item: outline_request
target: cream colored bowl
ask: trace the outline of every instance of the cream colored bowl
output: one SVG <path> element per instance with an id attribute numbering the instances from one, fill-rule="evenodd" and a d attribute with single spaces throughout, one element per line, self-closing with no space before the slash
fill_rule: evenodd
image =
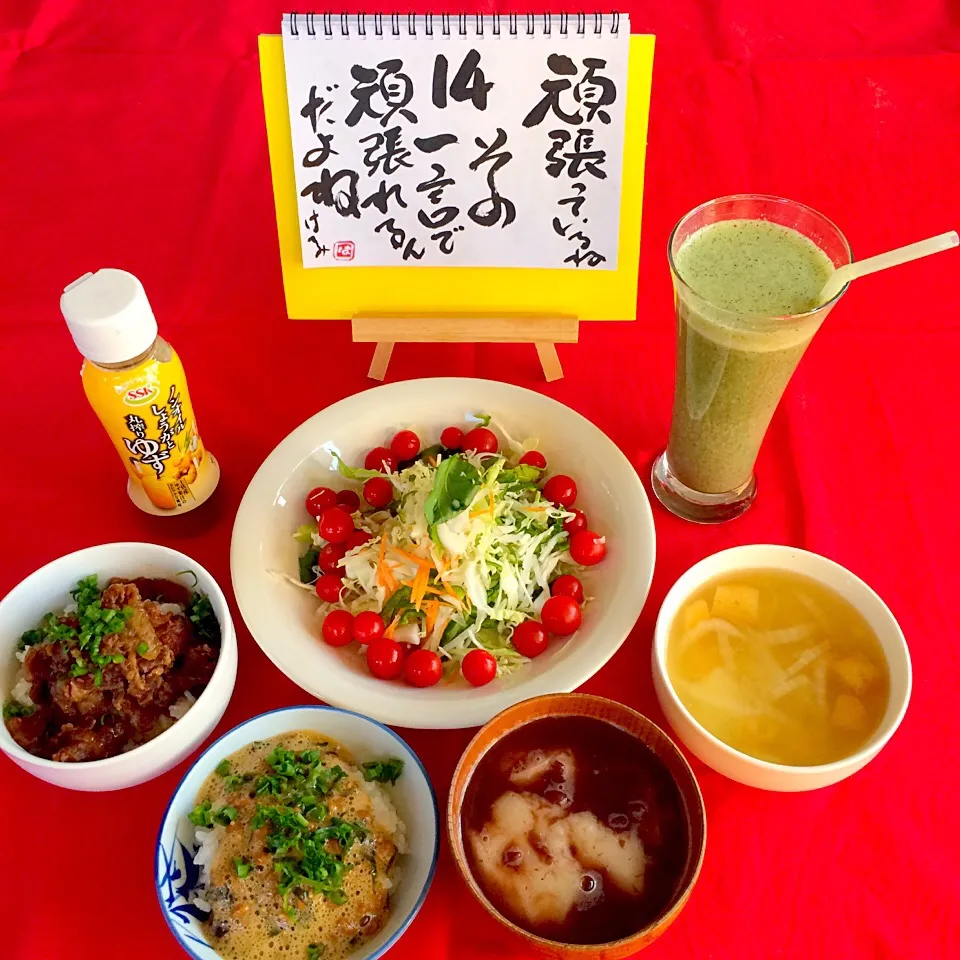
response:
<path id="1" fill-rule="evenodd" d="M 659 702 L 678 738 L 704 763 L 733 780 L 763 789 L 785 792 L 805 791 L 837 783 L 864 767 L 884 747 L 898 727 L 906 711 L 912 687 L 911 660 L 904 635 L 889 608 L 867 584 L 840 565 L 818 554 L 782 545 L 748 545 L 725 550 L 703 559 L 679 578 L 665 598 L 657 620 L 652 658 L 654 683 Z M 768 568 L 790 570 L 822 582 L 856 607 L 877 634 L 890 670 L 890 696 L 887 710 L 876 733 L 863 748 L 845 759 L 816 766 L 788 766 L 757 759 L 730 747 L 703 727 L 681 702 L 670 681 L 666 666 L 666 651 L 670 625 L 687 599 L 705 582 L 731 571 Z"/>
<path id="2" fill-rule="evenodd" d="M 639 618 L 649 589 L 655 560 L 655 533 L 651 508 L 636 470 L 614 443 L 587 419 L 549 397 L 505 383 L 475 379 L 441 378 L 397 382 L 358 393 L 321 411 L 289 434 L 265 460 L 250 483 L 236 516 L 231 547 L 231 569 L 235 595 L 242 617 L 263 651 L 284 674 L 317 698 L 392 725 L 417 728 L 459 728 L 479 726 L 510 705 L 533 696 L 573 690 L 591 678 L 618 650 Z M 387 442 L 398 428 L 415 428 L 426 444 L 436 441 L 445 426 L 465 423 L 477 411 L 495 416 L 516 439 L 537 437 L 551 473 L 570 473 L 580 486 L 576 505 L 585 511 L 593 528 L 608 538 L 606 560 L 583 573 L 584 588 L 593 599 L 584 609 L 582 627 L 565 642 L 552 642 L 550 649 L 513 675 L 476 688 L 459 681 L 424 689 L 373 678 L 353 646 L 336 649 L 320 641 L 317 597 L 285 581 L 280 573 L 296 575 L 299 546 L 292 534 L 308 520 L 303 497 L 316 485 L 345 486 L 334 465 L 335 451 L 349 464 L 359 464 L 370 449 Z"/>

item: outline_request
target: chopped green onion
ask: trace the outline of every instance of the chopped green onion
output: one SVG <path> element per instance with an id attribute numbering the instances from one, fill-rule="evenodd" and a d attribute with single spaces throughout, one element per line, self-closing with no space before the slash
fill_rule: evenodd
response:
<path id="1" fill-rule="evenodd" d="M 252 869 L 252 865 L 240 857 L 234 857 L 233 860 L 238 878 L 244 879 L 248 876 Z"/>
<path id="2" fill-rule="evenodd" d="M 35 706 L 21 703 L 17 701 L 8 701 L 3 708 L 3 718 L 6 719 L 18 717 L 29 717 L 35 712 L 36 708 Z"/>
<path id="3" fill-rule="evenodd" d="M 369 782 L 374 781 L 384 783 L 394 784 L 403 772 L 404 763 L 402 759 L 394 758 L 386 761 L 369 761 L 362 764 L 364 779 Z"/>
<path id="4" fill-rule="evenodd" d="M 222 777 L 227 777 L 231 772 L 231 764 L 228 759 L 224 759 L 219 763 L 215 769 L 215 772 Z"/>
<path id="5" fill-rule="evenodd" d="M 196 806 L 188 816 L 189 821 L 197 826 L 208 828 L 213 826 L 213 818 L 210 801 L 206 800 Z"/>
<path id="6" fill-rule="evenodd" d="M 142 656 L 146 654 L 149 650 L 149 644 L 145 641 L 138 644 L 136 648 L 137 653 Z"/>
<path id="7" fill-rule="evenodd" d="M 216 823 L 225 826 L 227 826 L 235 820 L 238 814 L 237 808 L 233 806 L 223 806 L 214 815 L 213 819 Z"/>

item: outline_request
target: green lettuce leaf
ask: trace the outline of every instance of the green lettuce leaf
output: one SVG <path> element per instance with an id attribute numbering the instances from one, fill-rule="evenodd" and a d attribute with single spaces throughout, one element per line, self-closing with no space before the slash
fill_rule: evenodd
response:
<path id="1" fill-rule="evenodd" d="M 482 484 L 482 480 L 479 470 L 475 466 L 458 454 L 442 461 L 436 472 L 433 487 L 425 502 L 424 510 L 427 521 L 431 528 L 431 533 L 436 526 L 453 518 L 465 510 Z"/>

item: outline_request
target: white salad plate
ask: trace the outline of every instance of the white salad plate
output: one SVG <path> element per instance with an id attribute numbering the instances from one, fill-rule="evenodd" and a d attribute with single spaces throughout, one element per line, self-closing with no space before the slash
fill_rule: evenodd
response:
<path id="1" fill-rule="evenodd" d="M 553 399 L 510 384 L 477 379 L 441 378 L 405 381 L 377 387 L 331 405 L 300 425 L 266 458 L 247 488 L 236 518 L 231 545 L 231 573 L 237 603 L 244 621 L 261 648 L 279 669 L 303 689 L 332 705 L 357 710 L 384 723 L 414 728 L 462 728 L 479 726 L 513 703 L 541 694 L 572 691 L 593 676 L 616 652 L 635 625 L 648 595 L 655 562 L 655 530 L 650 504 L 636 471 L 618 447 L 590 421 Z M 533 437 L 548 462 L 548 474 L 565 473 L 574 477 L 580 491 L 575 505 L 586 512 L 591 528 L 607 538 L 607 558 L 582 576 L 588 601 L 580 630 L 564 642 L 555 638 L 547 651 L 511 675 L 474 689 L 459 677 L 424 690 L 371 677 L 355 645 L 334 649 L 320 639 L 319 599 L 284 579 L 284 574 L 297 578 L 300 545 L 293 536 L 298 527 L 310 520 L 304 505 L 305 495 L 317 485 L 360 489 L 342 478 L 335 467 L 337 453 L 350 465 L 361 466 L 368 450 L 387 443 L 398 429 L 415 429 L 425 446 L 437 442 L 444 426 L 466 424 L 477 414 L 490 414 L 519 442 Z"/>

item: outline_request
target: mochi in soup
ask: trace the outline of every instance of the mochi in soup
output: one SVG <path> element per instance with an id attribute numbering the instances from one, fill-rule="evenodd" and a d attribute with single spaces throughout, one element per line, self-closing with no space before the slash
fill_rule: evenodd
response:
<path id="1" fill-rule="evenodd" d="M 735 749 L 759 759 L 787 765 L 804 766 L 833 762 L 851 756 L 870 740 L 881 723 L 889 701 L 889 669 L 877 635 L 855 607 L 823 583 L 788 570 L 764 569 L 725 574 L 705 584 L 687 600 L 672 623 L 667 648 L 667 671 L 676 693 L 691 714 L 712 734 Z"/>
<path id="2" fill-rule="evenodd" d="M 658 757 L 641 741 L 612 724 L 591 717 L 575 716 L 536 719 L 505 736 L 480 762 L 468 785 L 463 808 L 463 837 L 472 873 L 495 908 L 518 925 L 544 938 L 570 944 L 594 944 L 614 941 L 634 934 L 661 915 L 673 901 L 688 857 L 689 835 L 686 811 L 679 789 Z"/>

